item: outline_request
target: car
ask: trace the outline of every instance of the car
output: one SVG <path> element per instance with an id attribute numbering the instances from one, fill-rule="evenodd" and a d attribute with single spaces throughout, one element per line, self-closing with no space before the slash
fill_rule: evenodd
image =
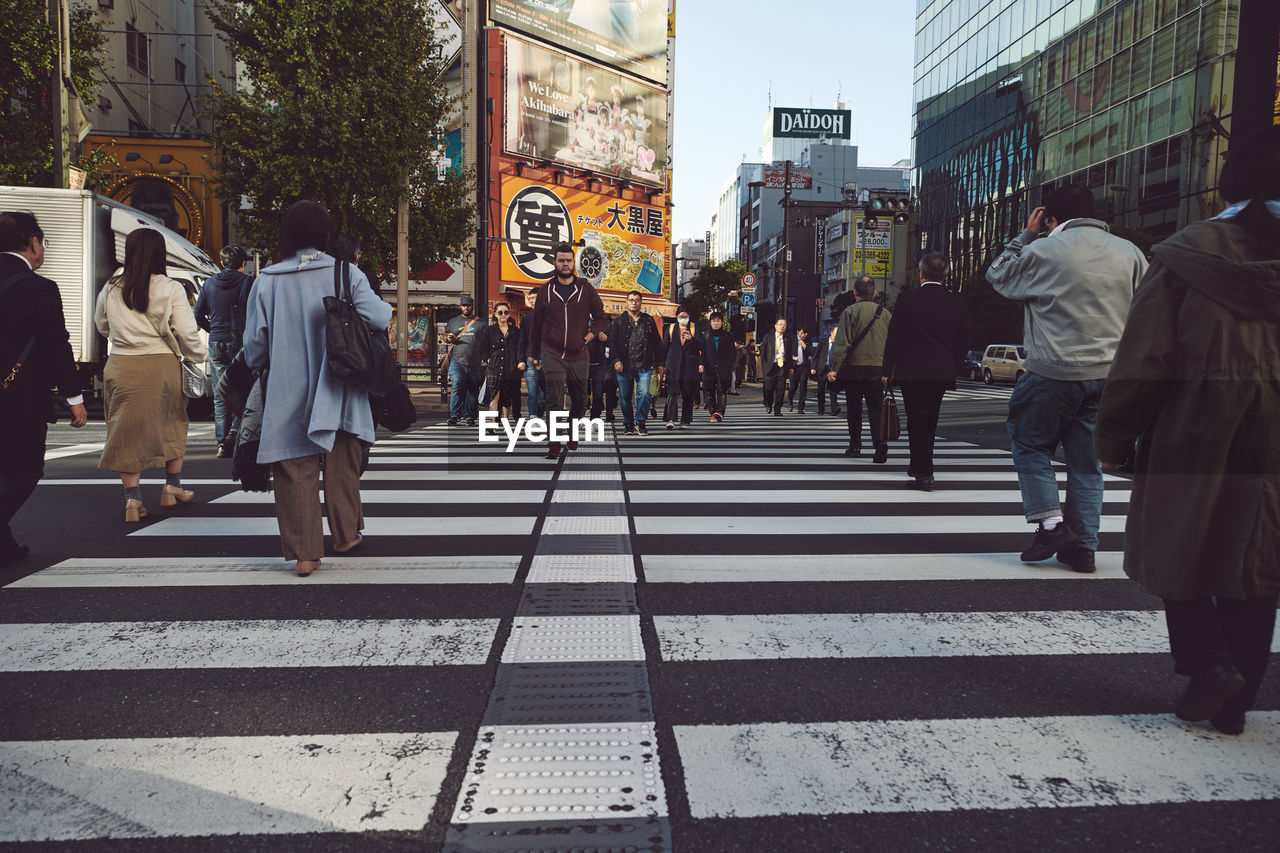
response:
<path id="1" fill-rule="evenodd" d="M 978 381 L 982 378 L 981 365 L 981 360 L 983 356 L 983 350 L 971 350 L 966 353 L 960 369 L 960 375 L 972 381 Z"/>
<path id="2" fill-rule="evenodd" d="M 987 347 L 980 362 L 982 380 L 989 386 L 998 380 L 1007 380 L 1018 381 L 1026 371 L 1023 365 L 1027 357 L 1026 349 L 1022 345 L 1008 344 L 995 344 Z"/>

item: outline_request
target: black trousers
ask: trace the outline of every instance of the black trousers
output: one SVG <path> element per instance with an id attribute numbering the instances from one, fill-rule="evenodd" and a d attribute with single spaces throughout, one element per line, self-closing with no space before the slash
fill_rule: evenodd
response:
<path id="1" fill-rule="evenodd" d="M 669 395 L 664 409 L 663 420 L 669 422 L 678 421 L 687 425 L 693 423 L 693 403 L 699 391 L 699 382 L 697 378 L 674 381 L 668 379 L 668 387 Z"/>
<path id="2" fill-rule="evenodd" d="M 1206 666 L 1218 663 L 1233 663 L 1245 678 L 1245 688 L 1224 705 L 1224 710 L 1245 712 L 1252 707 L 1268 663 L 1277 610 L 1278 595 L 1238 599 L 1208 597 L 1184 601 L 1164 600 L 1171 651 L 1175 662 L 1175 673 L 1189 675 Z"/>
<path id="3" fill-rule="evenodd" d="M 832 383 L 827 380 L 827 372 L 819 371 L 817 375 L 817 386 L 816 390 L 819 414 L 825 414 L 825 406 L 828 393 L 832 410 L 835 414 L 839 409 L 839 393 L 842 388 L 839 382 Z"/>
<path id="4" fill-rule="evenodd" d="M 807 396 L 809 373 L 809 365 L 792 367 L 787 399 L 788 406 L 794 406 L 797 394 L 799 390 L 799 410 L 804 409 Z"/>
<path id="5" fill-rule="evenodd" d="M 0 419 L 0 556 L 8 556 L 21 547 L 12 534 L 9 523 L 33 492 L 43 474 L 48 423 L 41 420 L 15 417 L 7 411 Z"/>
<path id="6" fill-rule="evenodd" d="M 764 406 L 767 411 L 781 412 L 782 406 L 786 393 L 787 377 L 783 369 L 775 365 L 770 365 L 763 378 L 763 394 Z"/>
<path id="7" fill-rule="evenodd" d="M 910 453 L 909 467 L 915 477 L 934 476 L 933 451 L 942 398 L 948 387 L 946 383 L 920 383 L 902 386 L 901 392 L 906 414 Z"/>
<path id="8" fill-rule="evenodd" d="M 722 416 L 729 403 L 729 376 L 720 377 L 713 373 L 709 373 L 703 385 L 707 393 L 707 408 L 710 414 L 715 414 L 719 412 Z"/>
<path id="9" fill-rule="evenodd" d="M 846 415 L 850 447 L 861 447 L 862 415 L 864 400 L 866 404 L 871 442 L 873 447 L 878 447 L 885 442 L 881 435 L 881 414 L 883 395 L 883 384 L 879 381 L 864 380 L 842 383 L 846 396 Z"/>

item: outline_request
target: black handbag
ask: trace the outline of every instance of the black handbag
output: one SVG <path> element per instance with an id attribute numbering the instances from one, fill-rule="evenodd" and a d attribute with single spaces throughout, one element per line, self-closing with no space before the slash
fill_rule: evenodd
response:
<path id="1" fill-rule="evenodd" d="M 403 382 L 397 381 L 395 386 L 386 394 L 369 396 L 374 421 L 377 425 L 394 432 L 405 431 L 417 421 L 417 413 L 408 389 Z"/>
<path id="2" fill-rule="evenodd" d="M 324 297 L 327 363 L 330 369 L 339 379 L 372 395 L 383 395 L 391 391 L 399 380 L 400 371 L 394 360 L 388 336 L 384 331 L 370 329 L 368 325 L 359 315 L 352 301 L 350 267 L 347 261 L 334 261 L 334 297 Z"/>

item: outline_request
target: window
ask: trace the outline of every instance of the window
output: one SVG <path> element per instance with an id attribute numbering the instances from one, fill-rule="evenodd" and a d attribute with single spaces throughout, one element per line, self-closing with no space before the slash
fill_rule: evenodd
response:
<path id="1" fill-rule="evenodd" d="M 126 57 L 128 67 L 144 75 L 149 76 L 149 54 L 146 35 L 131 25 L 126 23 Z"/>
<path id="2" fill-rule="evenodd" d="M 186 73 L 187 69 L 185 63 L 175 57 L 174 66 L 175 79 L 179 82 L 186 83 Z"/>

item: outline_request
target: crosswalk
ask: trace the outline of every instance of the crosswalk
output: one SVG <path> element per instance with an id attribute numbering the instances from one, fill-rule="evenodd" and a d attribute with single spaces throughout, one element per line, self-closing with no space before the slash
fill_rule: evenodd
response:
<path id="1" fill-rule="evenodd" d="M 238 492 L 209 460 L 199 500 L 0 589 L 0 843 L 164 841 L 170 849 L 421 849 L 450 851 L 667 850 L 694 851 L 1119 847 L 1125 838 L 1172 849 L 1218 848 L 1228 829 L 1233 849 L 1268 849 L 1280 814 L 1280 686 L 1270 677 L 1243 736 L 1233 738 L 1171 717 L 1180 682 L 1171 675 L 1160 606 L 1122 576 L 1121 549 L 1129 481 L 1108 477 L 1097 574 L 1017 561 L 1029 536 L 1007 452 L 940 440 L 935 493 L 907 489 L 905 441 L 895 443 L 888 465 L 844 457 L 844 420 L 767 416 L 739 397 L 724 423 L 608 440 L 549 462 L 539 448 L 476 444 L 472 431 L 432 425 L 378 443 L 363 481 L 368 542 L 352 556 L 329 557 L 305 580 L 280 559 L 270 496 Z M 46 494 L 113 485 L 82 473 L 40 486 Z"/>

